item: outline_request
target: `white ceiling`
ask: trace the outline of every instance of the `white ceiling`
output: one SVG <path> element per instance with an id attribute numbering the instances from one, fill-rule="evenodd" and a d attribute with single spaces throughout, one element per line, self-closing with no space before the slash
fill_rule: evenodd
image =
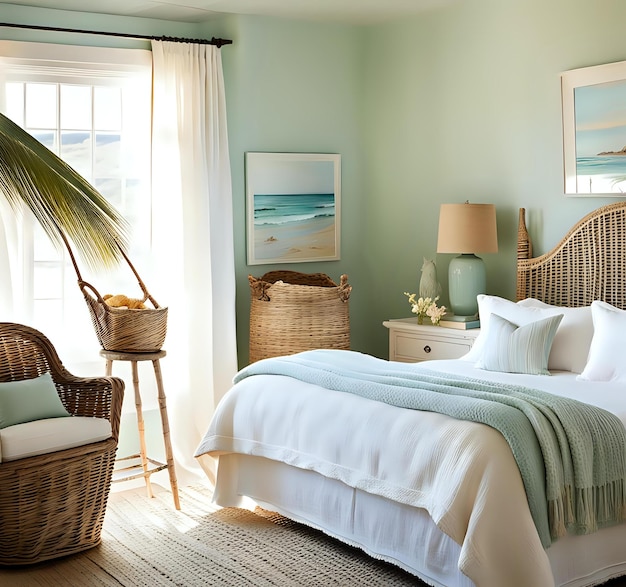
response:
<path id="1" fill-rule="evenodd" d="M 408 16 L 453 2 L 455 0 L 104 0 L 97 2 L 86 0 L 11 0 L 10 4 L 77 11 L 178 21 L 192 23 L 206 21 L 224 14 L 244 14 L 273 16 L 296 19 L 344 23 L 349 24 L 369 24 Z"/>

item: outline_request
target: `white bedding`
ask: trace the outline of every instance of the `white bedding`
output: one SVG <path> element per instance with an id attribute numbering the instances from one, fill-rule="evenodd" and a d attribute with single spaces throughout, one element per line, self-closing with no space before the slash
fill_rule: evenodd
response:
<path id="1" fill-rule="evenodd" d="M 458 421 L 443 415 L 402 409 L 278 376 L 256 376 L 239 382 L 224 398 L 196 454 L 220 455 L 241 454 L 286 464 L 297 471 L 313 472 L 314 478 L 329 479 L 333 496 L 344 485 L 362 502 L 369 496 L 376 502 L 427 513 L 436 526 L 433 536 L 449 536 L 459 547 L 453 555 L 460 571 L 479 587 L 553 586 L 555 571 L 550 551 L 563 558 L 560 544 L 543 551 L 527 506 L 523 486 L 510 449 L 500 434 L 484 425 Z M 563 372 L 548 376 L 512 375 L 474 369 L 473 363 L 457 360 L 413 364 L 411 368 L 451 372 L 494 381 L 507 381 L 580 400 L 611 411 L 626 423 L 626 399 L 623 385 L 577 381 L 575 374 Z M 423 571 L 417 552 L 412 559 L 410 551 L 396 558 L 393 552 L 406 550 L 407 541 L 415 539 L 410 528 L 399 529 L 384 554 L 367 545 L 367 540 L 335 528 L 322 511 L 315 517 L 309 512 L 299 517 L 341 538 L 361 544 L 372 554 L 383 556 L 427 579 L 433 576 Z M 255 488 L 255 481 L 224 477 L 246 475 L 225 458 L 218 471 L 218 488 L 232 485 L 234 492 L 243 491 L 297 518 L 284 497 L 275 497 L 275 489 Z M 622 559 L 601 564 L 625 563 L 626 553 Z M 221 505 L 235 505 L 231 496 Z M 371 519 L 382 520 L 375 513 Z M 367 518 L 367 510 L 359 510 Z"/>

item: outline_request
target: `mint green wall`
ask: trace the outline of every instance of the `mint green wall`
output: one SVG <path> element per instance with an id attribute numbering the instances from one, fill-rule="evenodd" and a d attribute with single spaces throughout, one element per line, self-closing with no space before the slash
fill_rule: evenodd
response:
<path id="1" fill-rule="evenodd" d="M 554 245 L 578 218 L 611 199 L 564 198 L 562 187 L 560 73 L 564 70 L 626 59 L 626 44 L 621 39 L 620 24 L 626 16 L 626 6 L 617 1 L 470 0 L 408 19 L 369 27 L 342 27 L 255 17 L 232 18 L 236 24 L 235 45 L 224 53 L 227 82 L 234 194 L 238 297 L 237 304 L 240 362 L 247 358 L 248 310 L 247 273 L 258 274 L 277 267 L 245 265 L 245 242 L 243 153 L 248 150 L 339 151 L 343 157 L 343 254 L 340 263 L 291 265 L 300 271 L 323 271 L 336 278 L 341 271 L 349 274 L 352 285 L 351 317 L 353 349 L 387 357 L 387 331 L 380 325 L 385 319 L 410 315 L 403 291 L 417 291 L 423 256 L 437 259 L 439 277 L 446 292 L 449 255 L 436 255 L 438 208 L 442 202 L 494 202 L 497 207 L 500 252 L 486 257 L 490 293 L 511 297 L 515 295 L 515 255 L 518 209 L 525 206 L 536 253 Z"/>
<path id="2" fill-rule="evenodd" d="M 228 16 L 201 25 L 35 9 L 0 4 L 1 20 L 184 36 L 229 36 L 235 43 L 223 49 L 233 181 L 239 353 L 241 365 L 247 361 L 249 305 L 248 274 L 258 275 L 275 268 L 327 273 L 336 279 L 345 272 L 354 288 L 350 303 L 353 349 L 387 357 L 387 332 L 381 321 L 410 314 L 403 291 L 417 291 L 422 257 L 435 257 L 445 291 L 448 255 L 435 255 L 439 203 L 448 202 L 493 202 L 497 205 L 500 253 L 486 256 L 490 293 L 511 297 L 515 294 L 515 252 L 518 207 L 525 206 L 537 254 L 553 246 L 579 217 L 612 199 L 563 197 L 560 75 L 561 71 L 626 59 L 626 42 L 622 31 L 626 8 L 622 0 L 467 0 L 415 17 L 369 27 L 305 23 L 265 17 Z M 336 262 L 267 266 L 246 265 L 244 155 L 245 151 L 339 152 L 342 156 L 342 259 Z M 117 46 L 147 46 L 134 41 L 0 29 L 2 38 Z"/>
<path id="3" fill-rule="evenodd" d="M 351 300 L 352 336 L 355 348 L 368 348 L 363 339 L 365 320 L 357 318 L 368 313 L 367 278 L 359 270 L 368 245 L 368 236 L 362 231 L 365 206 L 365 186 L 361 158 L 363 148 L 360 129 L 361 81 L 360 30 L 354 27 L 305 23 L 258 17 L 241 17 L 229 20 L 234 45 L 222 51 L 228 100 L 228 117 L 233 187 L 237 284 L 237 324 L 240 364 L 247 363 L 248 349 L 250 297 L 248 275 L 260 276 L 271 269 L 289 269 L 308 273 L 325 272 L 338 282 L 341 273 L 347 273 L 354 290 Z M 246 262 L 245 212 L 246 208 L 244 156 L 246 151 L 282 152 L 340 153 L 342 157 L 342 233 L 341 260 L 332 262 L 248 266 Z"/>
<path id="4" fill-rule="evenodd" d="M 447 291 L 446 271 L 451 255 L 435 255 L 439 204 L 445 202 L 489 202 L 497 204 L 499 254 L 483 255 L 488 269 L 488 292 L 508 297 L 515 296 L 515 263 L 518 207 L 525 207 L 536 254 L 554 246 L 574 222 L 588 212 L 614 199 L 567 198 L 563 196 L 560 73 L 566 70 L 626 59 L 626 44 L 622 30 L 626 15 L 626 4 L 615 0 L 468 0 L 422 16 L 366 29 L 362 38 L 365 63 L 364 112 L 366 192 L 366 221 L 363 229 L 370 235 L 365 260 L 353 273 L 372 276 L 367 293 L 367 315 L 358 318 L 368 320 L 367 350 L 384 357 L 387 342 L 378 325 L 383 319 L 408 315 L 403 290 L 416 291 L 423 256 L 436 258 L 439 278 Z"/>

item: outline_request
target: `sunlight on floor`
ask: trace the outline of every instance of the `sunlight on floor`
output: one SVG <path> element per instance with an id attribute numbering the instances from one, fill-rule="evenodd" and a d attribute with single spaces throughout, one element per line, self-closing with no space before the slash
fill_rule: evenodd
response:
<path id="1" fill-rule="evenodd" d="M 221 509 L 221 507 L 211 502 L 210 498 L 207 498 L 207 487 L 195 488 L 191 486 L 184 487 L 185 491 L 181 496 L 181 511 L 175 510 L 170 489 L 154 482 L 151 483 L 154 498 L 149 498 L 143 479 L 125 482 L 126 488 L 111 493 L 109 499 L 109 505 L 119 505 L 123 507 L 125 503 L 133 502 L 138 515 L 145 521 L 147 520 L 157 530 L 174 530 L 179 533 L 183 534 L 199 526 L 194 517 L 211 514 Z M 133 524 L 132 508 L 124 508 L 129 524 Z M 167 508 L 172 516 L 163 517 L 159 510 L 154 508 Z M 191 503 L 183 497 L 184 494 L 194 498 Z M 105 516 L 104 529 L 107 530 L 107 516 Z M 143 502 L 141 498 L 145 499 L 145 508 L 140 508 Z M 118 523 L 109 517 L 110 524 Z M 102 538 L 106 541 L 106 532 Z M 134 486 L 129 488 L 130 483 Z"/>

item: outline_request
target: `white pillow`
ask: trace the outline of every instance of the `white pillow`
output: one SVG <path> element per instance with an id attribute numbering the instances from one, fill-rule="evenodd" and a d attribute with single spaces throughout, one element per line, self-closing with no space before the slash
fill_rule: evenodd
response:
<path id="1" fill-rule="evenodd" d="M 549 310 L 555 315 L 562 314 L 563 318 L 555 336 L 548 361 L 548 369 L 553 370 L 570 371 L 576 373 L 580 373 L 584 370 L 588 357 L 594 330 L 591 306 L 573 308 L 550 305 L 533 298 L 528 298 L 517 303 L 526 307 L 532 307 Z"/>
<path id="2" fill-rule="evenodd" d="M 481 357 L 476 364 L 477 368 L 493 371 L 539 375 L 550 375 L 548 368 L 548 359 L 554 338 L 563 316 L 562 314 L 552 316 L 521 326 L 515 324 L 495 314 L 491 314 L 488 338 Z"/>
<path id="3" fill-rule="evenodd" d="M 523 326 L 530 323 L 555 315 L 555 312 L 548 308 L 528 307 L 522 305 L 500 297 L 483 294 L 479 294 L 477 297 L 481 330 L 469 352 L 461 358 L 462 359 L 475 362 L 481 358 L 485 344 L 488 338 L 490 319 L 491 315 L 495 314 L 519 326 Z"/>
<path id="4" fill-rule="evenodd" d="M 626 311 L 617 308 L 605 302 L 599 301 L 594 301 L 591 306 L 594 329 L 594 333 L 591 344 L 588 361 L 583 372 L 576 378 L 580 380 L 597 381 L 626 381 Z"/>

